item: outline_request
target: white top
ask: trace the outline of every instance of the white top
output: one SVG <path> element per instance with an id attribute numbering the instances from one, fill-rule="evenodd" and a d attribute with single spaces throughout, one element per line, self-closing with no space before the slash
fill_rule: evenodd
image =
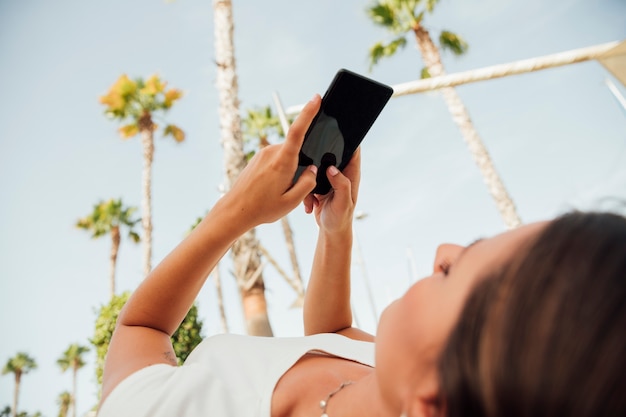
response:
<path id="1" fill-rule="evenodd" d="M 227 334 L 214 336 L 206 339 L 197 346 L 182 366 L 178 367 L 162 364 L 152 365 L 135 372 L 121 382 L 109 395 L 100 409 L 98 417 L 270 417 L 273 391 L 280 377 L 309 351 L 320 351 L 335 356 L 351 360 L 374 367 L 374 343 L 356 341 L 337 334 L 321 334 L 296 338 L 279 338 L 257 337 Z"/>

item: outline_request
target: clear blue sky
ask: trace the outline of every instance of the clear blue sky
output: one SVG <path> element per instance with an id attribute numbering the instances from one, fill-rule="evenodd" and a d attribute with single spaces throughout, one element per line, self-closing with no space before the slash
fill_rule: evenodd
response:
<path id="1" fill-rule="evenodd" d="M 78 217 L 85 216 L 100 199 L 122 197 L 127 204 L 140 205 L 141 150 L 137 138 L 123 142 L 116 134 L 117 125 L 104 117 L 98 99 L 121 73 L 146 77 L 156 72 L 186 95 L 166 117 L 187 131 L 187 140 L 180 146 L 157 137 L 154 171 L 154 262 L 161 260 L 184 235 L 189 226 L 215 202 L 223 176 L 218 127 L 211 2 L 194 0 L 162 1 L 0 0 L 0 332 L 0 360 L 3 364 L 18 351 L 26 351 L 38 361 L 40 368 L 23 378 L 19 410 L 56 416 L 58 394 L 71 388 L 71 374 L 61 374 L 55 361 L 71 343 L 87 344 L 92 334 L 96 308 L 108 300 L 108 239 L 94 241 L 73 226 Z M 626 114 L 604 84 L 609 74 L 595 61 L 457 88 L 525 222 L 548 218 L 569 209 L 605 207 L 604 197 L 626 198 Z M 437 243 L 448 241 L 463 243 L 502 231 L 503 225 L 461 137 L 436 92 L 393 99 L 363 143 L 363 186 L 358 208 L 370 216 L 354 225 L 379 312 L 413 280 L 408 254 L 412 254 L 418 275 L 427 275 Z M 387 35 L 367 20 L 364 1 L 262 2 L 235 1 L 235 38 L 242 109 L 271 104 L 271 95 L 276 90 L 286 106 L 305 102 L 314 93 L 323 93 L 336 70 L 343 67 L 367 74 L 367 48 Z M 450 73 L 588 46 L 626 38 L 626 4 L 621 0 L 479 0 L 471 2 L 445 0 L 426 24 L 432 30 L 450 29 L 463 35 L 471 46 L 465 58 L 443 57 Z M 277 336 L 301 335 L 300 311 L 288 309 L 295 295 L 269 266 L 265 274 L 273 328 Z M 417 79 L 422 65 L 413 41 L 395 58 L 384 61 L 368 75 L 391 85 Z M 290 216 L 303 272 L 307 276 L 316 234 L 315 222 L 299 209 Z M 141 279 L 141 250 L 123 240 L 117 273 L 119 290 L 133 289 Z M 371 332 L 376 328 L 359 267 L 354 265 L 354 306 L 361 325 Z M 79 373 L 78 407 L 81 415 L 97 402 L 92 352 L 87 366 Z M 241 310 L 227 263 L 222 266 L 229 323 L 233 332 L 243 333 Z M 207 336 L 220 331 L 213 288 L 208 284 L 199 301 Z M 279 225 L 268 225 L 258 231 L 262 241 L 288 268 L 288 260 Z M 10 376 L 0 377 L 0 408 L 11 403 L 14 382 Z"/>

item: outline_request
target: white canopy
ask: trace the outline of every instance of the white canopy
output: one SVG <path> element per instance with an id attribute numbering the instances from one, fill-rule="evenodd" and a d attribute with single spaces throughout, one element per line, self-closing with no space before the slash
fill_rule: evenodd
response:
<path id="1" fill-rule="evenodd" d="M 603 54 L 598 60 L 609 72 L 625 86 L 626 86 L 626 41 L 622 41 L 616 46 Z"/>

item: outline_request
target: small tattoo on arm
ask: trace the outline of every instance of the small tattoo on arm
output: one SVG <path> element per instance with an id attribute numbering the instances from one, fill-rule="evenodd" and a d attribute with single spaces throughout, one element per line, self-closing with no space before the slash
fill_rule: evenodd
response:
<path id="1" fill-rule="evenodd" d="M 163 353 L 165 358 L 168 363 L 174 366 L 178 366 L 178 362 L 174 352 L 170 351 L 167 351 Z"/>

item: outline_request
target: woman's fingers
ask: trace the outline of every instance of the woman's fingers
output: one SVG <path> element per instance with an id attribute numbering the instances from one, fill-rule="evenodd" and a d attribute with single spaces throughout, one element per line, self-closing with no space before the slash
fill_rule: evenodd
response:
<path id="1" fill-rule="evenodd" d="M 307 197 L 315 187 L 316 183 L 316 179 L 318 168 L 314 165 L 309 165 L 302 173 L 295 184 L 288 190 L 284 194 L 288 199 L 292 201 L 297 205 Z M 306 202 L 305 204 L 305 211 L 306 209 Z"/>
<path id="2" fill-rule="evenodd" d="M 335 194 L 339 193 L 342 194 L 349 192 L 351 185 L 350 179 L 340 172 L 338 168 L 332 165 L 327 168 L 326 174 L 328 179 Z"/>
<path id="3" fill-rule="evenodd" d="M 297 157 L 303 143 L 305 134 L 320 108 L 321 102 L 321 97 L 316 93 L 313 98 L 307 103 L 299 115 L 290 127 L 285 141 L 282 147 L 282 151 L 287 161 Z"/>
<path id="4" fill-rule="evenodd" d="M 303 201 L 304 208 L 306 214 L 311 214 L 319 203 L 318 199 L 312 194 L 308 194 Z"/>
<path id="5" fill-rule="evenodd" d="M 331 185 L 333 194 L 332 196 L 333 204 L 336 210 L 342 212 L 354 206 L 354 200 L 352 200 L 352 191 L 351 193 L 352 184 L 349 178 L 344 175 L 334 166 L 330 166 L 327 170 L 326 174 Z"/>
<path id="6" fill-rule="evenodd" d="M 347 166 L 344 168 L 343 173 L 346 177 L 350 179 L 351 183 L 352 200 L 355 202 L 357 201 L 361 174 L 360 170 L 361 160 L 361 152 L 359 147 L 355 152 Z"/>

